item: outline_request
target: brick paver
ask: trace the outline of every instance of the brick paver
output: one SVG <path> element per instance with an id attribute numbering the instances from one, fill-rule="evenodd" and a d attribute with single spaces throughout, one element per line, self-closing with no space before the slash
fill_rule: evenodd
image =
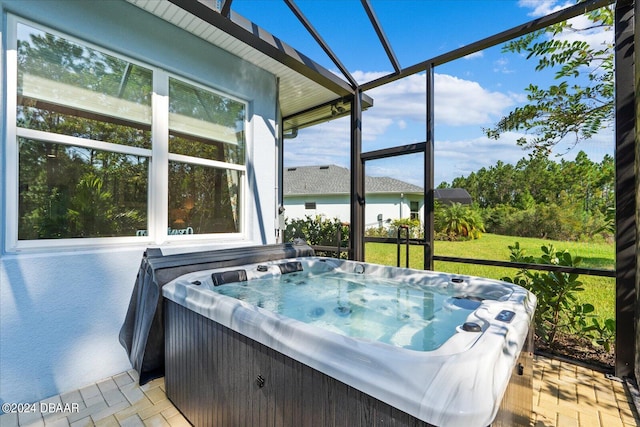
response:
<path id="1" fill-rule="evenodd" d="M 615 378 L 609 377 L 603 373 L 562 361 L 536 356 L 534 360 L 534 396 L 532 421 L 533 427 L 561 427 L 565 426 L 586 427 L 640 427 L 640 421 L 631 394 L 627 391 L 623 382 Z"/>
<path id="2" fill-rule="evenodd" d="M 157 427 L 186 427 L 190 425 L 165 396 L 164 379 L 156 379 L 142 386 L 137 385 L 137 373 L 131 370 L 72 391 L 48 398 L 36 404 L 37 411 L 19 415 L 11 413 L 0 415 L 0 427 Z M 564 362 L 536 356 L 534 360 L 534 371 L 533 410 L 531 421 L 532 427 L 640 427 L 640 421 L 631 395 L 622 382 L 596 371 Z M 56 409 L 67 406 L 68 411 L 39 411 L 42 402 L 42 408 Z"/>
<path id="3" fill-rule="evenodd" d="M 35 404 L 36 411 L 17 415 L 12 413 L 0 415 L 0 427 L 90 427 L 97 426 L 101 427 L 158 426 L 186 427 L 190 425 L 166 398 L 163 378 L 154 380 L 141 387 L 137 385 L 138 376 L 136 372 L 131 370 L 86 386 L 79 389 L 46 399 Z M 50 412 L 48 407 L 55 411 Z"/>

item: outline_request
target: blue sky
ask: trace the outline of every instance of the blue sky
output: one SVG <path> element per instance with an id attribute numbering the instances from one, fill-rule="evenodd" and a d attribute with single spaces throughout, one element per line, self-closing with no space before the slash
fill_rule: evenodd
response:
<path id="1" fill-rule="evenodd" d="M 501 161 L 512 164 L 528 154 L 514 143 L 520 134 L 507 134 L 497 141 L 486 139 L 481 129 L 493 126 L 501 117 L 526 100 L 525 87 L 530 83 L 548 85 L 553 79 L 551 72 L 536 72 L 532 61 L 515 54 L 504 54 L 498 46 L 436 68 L 435 88 L 435 179 L 436 185 Z M 526 22 L 573 3 L 554 0 L 370 0 L 400 64 L 404 68 Z M 298 6 L 356 80 L 364 82 L 389 73 L 393 70 L 359 0 L 297 0 Z M 374 106 L 363 114 L 363 151 L 425 141 L 425 74 L 418 74 L 367 92 L 374 100 Z M 233 9 L 332 71 L 340 73 L 282 0 L 235 0 Z M 349 167 L 349 120 L 341 119 L 300 131 L 298 138 L 285 141 L 285 166 L 332 164 Z M 366 171 L 368 175 L 389 176 L 419 185 L 423 183 L 423 167 L 421 154 L 366 163 Z M 563 155 L 565 159 L 571 159 L 582 149 L 596 162 L 614 150 L 612 130 L 606 130 L 589 141 L 581 142 L 578 148 Z M 590 43 L 599 44 L 611 39 L 612 35 L 595 32 L 586 36 Z M 568 145 L 558 147 L 556 154 L 566 153 Z M 576 27 L 580 26 L 580 18 L 576 18 Z"/>

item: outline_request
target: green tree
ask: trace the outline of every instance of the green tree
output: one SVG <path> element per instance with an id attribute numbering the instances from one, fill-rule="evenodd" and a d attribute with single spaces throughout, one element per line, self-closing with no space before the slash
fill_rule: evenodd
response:
<path id="1" fill-rule="evenodd" d="M 459 203 L 454 203 L 449 206 L 445 207 L 436 211 L 435 226 L 438 233 L 442 234 L 447 238 L 452 240 L 463 239 L 479 239 L 485 230 L 483 220 L 480 214 L 477 210 L 463 205 Z"/>
<path id="2" fill-rule="evenodd" d="M 554 202 L 558 194 L 561 190 L 559 175 L 559 165 L 545 156 L 539 153 L 530 153 L 528 158 L 523 158 L 515 165 L 518 172 L 517 185 L 516 191 L 521 195 L 528 192 L 533 200 L 537 204 Z"/>
<path id="3" fill-rule="evenodd" d="M 484 130 L 488 137 L 497 139 L 502 134 L 509 131 L 524 131 L 528 135 L 519 139 L 518 145 L 546 154 L 563 139 L 570 135 L 574 135 L 574 146 L 581 140 L 590 138 L 600 130 L 611 125 L 614 109 L 614 67 L 612 42 L 595 47 L 582 40 L 573 41 L 560 37 L 563 32 L 586 33 L 596 30 L 611 31 L 613 26 L 613 7 L 609 6 L 588 13 L 589 26 L 578 28 L 566 21 L 529 34 L 506 44 L 503 48 L 504 52 L 523 54 L 538 61 L 536 67 L 537 71 L 548 69 L 554 70 L 557 83 L 545 88 L 532 84 L 526 88 L 528 103 L 516 108 L 500 120 L 494 128 Z"/>
<path id="4" fill-rule="evenodd" d="M 519 160 L 514 166 L 499 162 L 492 166 L 453 180 L 451 187 L 467 189 L 479 207 L 487 232 L 527 237 L 541 237 L 574 240 L 610 231 L 604 224 L 608 210 L 614 206 L 614 170 L 613 158 L 607 154 L 600 162 L 591 161 L 584 152 L 580 151 L 574 160 L 554 161 L 542 153 L 534 152 Z M 443 181 L 438 188 L 448 188 L 449 184 Z"/>

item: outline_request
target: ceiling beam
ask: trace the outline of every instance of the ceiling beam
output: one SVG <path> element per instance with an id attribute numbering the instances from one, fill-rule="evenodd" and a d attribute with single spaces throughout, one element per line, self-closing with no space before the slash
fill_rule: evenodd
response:
<path id="1" fill-rule="evenodd" d="M 231 5 L 233 0 L 222 0 L 221 9 L 220 7 L 220 12 L 224 17 L 229 18 L 231 9 Z"/>
<path id="2" fill-rule="evenodd" d="M 361 159 L 364 161 L 377 160 L 392 157 L 411 154 L 424 152 L 426 147 L 426 142 L 419 143 L 414 143 L 402 146 L 398 146 L 389 148 L 382 149 L 366 152 L 361 153 Z"/>
<path id="3" fill-rule="evenodd" d="M 190 0 L 167 0 L 171 3 L 190 13 L 247 45 L 315 82 L 340 96 L 352 95 L 356 90 L 347 82 L 301 53 L 238 14 L 231 13 L 229 18 L 225 18 L 221 13 L 198 1 Z"/>
<path id="4" fill-rule="evenodd" d="M 370 0 L 360 0 L 368 16 L 389 59 L 396 73 L 399 73 L 401 69 L 399 62 L 385 34 L 373 9 L 371 5 Z"/>
<path id="5" fill-rule="evenodd" d="M 312 36 L 324 51 L 338 68 L 351 84 L 354 89 L 358 87 L 358 83 L 356 81 L 323 39 L 310 22 L 304 15 L 294 2 L 293 0 L 284 0 L 287 5 L 298 19 Z"/>
<path id="6" fill-rule="evenodd" d="M 546 27 L 609 5 L 615 2 L 615 0 L 587 0 L 575 5 L 543 17 L 531 21 L 481 40 L 443 54 L 421 62 L 412 66 L 403 69 L 399 72 L 390 74 L 360 85 L 363 91 L 369 90 L 414 74 L 424 71 L 432 65 L 436 66 L 444 64 L 482 50 L 544 28 Z"/>

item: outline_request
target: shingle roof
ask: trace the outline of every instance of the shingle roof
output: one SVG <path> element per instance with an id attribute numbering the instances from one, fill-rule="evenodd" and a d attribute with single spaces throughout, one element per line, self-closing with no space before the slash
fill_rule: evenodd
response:
<path id="1" fill-rule="evenodd" d="M 445 189 L 434 189 L 434 195 L 435 199 L 439 200 L 443 203 L 450 204 L 455 202 L 463 204 L 472 204 L 472 198 L 466 189 L 460 188 L 447 188 Z"/>
<path id="2" fill-rule="evenodd" d="M 283 173 L 284 195 L 329 194 L 349 194 L 350 173 L 348 169 L 335 165 L 328 165 L 324 166 L 309 166 L 285 168 Z M 370 193 L 423 193 L 423 188 L 403 181 L 388 177 L 378 177 L 366 176 L 365 181 L 365 192 Z"/>

